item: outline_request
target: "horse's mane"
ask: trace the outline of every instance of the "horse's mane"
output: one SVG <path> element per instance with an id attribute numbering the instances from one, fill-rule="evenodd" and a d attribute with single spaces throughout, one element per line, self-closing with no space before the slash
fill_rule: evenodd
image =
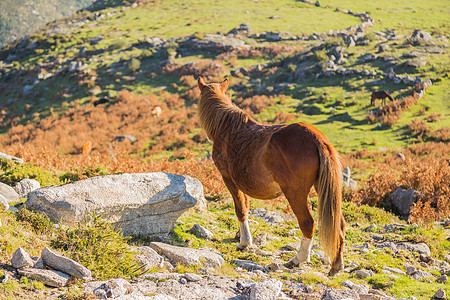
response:
<path id="1" fill-rule="evenodd" d="M 205 88 L 201 93 L 199 104 L 199 116 L 201 125 L 205 130 L 210 138 L 214 139 L 219 129 L 226 127 L 229 131 L 233 132 L 240 129 L 245 124 L 249 121 L 254 121 L 250 116 L 250 115 L 233 104 L 231 102 L 228 98 L 217 91 L 219 85 L 212 84 Z"/>

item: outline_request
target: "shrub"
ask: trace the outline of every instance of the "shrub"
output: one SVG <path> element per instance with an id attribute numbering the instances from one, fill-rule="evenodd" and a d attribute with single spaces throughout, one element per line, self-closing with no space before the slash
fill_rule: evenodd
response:
<path id="1" fill-rule="evenodd" d="M 18 182 L 24 179 L 28 178 L 37 180 L 42 186 L 55 185 L 59 185 L 60 183 L 59 179 L 55 176 L 54 176 L 49 172 L 41 169 L 31 164 L 26 163 L 18 164 L 12 161 L 4 159 L 0 159 L 0 182 L 13 186 Z"/>
<path id="2" fill-rule="evenodd" d="M 45 214 L 33 212 L 23 207 L 22 209 L 18 210 L 17 214 L 15 215 L 17 220 L 20 221 L 28 223 L 36 233 L 41 234 L 49 234 L 53 229 L 53 224 L 50 220 Z"/>
<path id="3" fill-rule="evenodd" d="M 129 238 L 123 237 L 121 233 L 113 228 L 112 225 L 101 220 L 99 216 L 92 215 L 92 222 L 84 222 L 80 223 L 75 227 L 71 227 L 67 229 L 61 229 L 56 236 L 51 242 L 51 246 L 63 250 L 71 258 L 80 263 L 92 271 L 92 276 L 100 280 L 105 280 L 120 277 L 133 278 L 142 275 L 142 268 L 134 259 L 127 242 Z"/>
<path id="4" fill-rule="evenodd" d="M 141 63 L 139 59 L 135 58 L 133 58 L 129 61 L 128 66 L 128 68 L 130 72 L 135 73 L 140 70 Z"/>
<path id="5" fill-rule="evenodd" d="M 326 62 L 330 59 L 329 58 L 327 54 L 326 50 L 318 50 L 320 51 L 316 51 L 313 56 L 314 60 L 316 60 L 318 62 Z"/>

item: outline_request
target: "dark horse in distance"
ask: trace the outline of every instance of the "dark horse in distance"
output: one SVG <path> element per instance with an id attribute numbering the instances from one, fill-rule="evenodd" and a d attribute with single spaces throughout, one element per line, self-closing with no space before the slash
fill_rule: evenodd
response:
<path id="1" fill-rule="evenodd" d="M 382 101 L 382 102 L 383 107 L 386 103 L 386 98 L 388 98 L 391 100 L 389 101 L 394 101 L 393 97 L 386 91 L 384 90 L 382 91 L 373 91 L 371 95 L 371 105 L 374 106 L 377 99 L 381 99 Z"/>
<path id="2" fill-rule="evenodd" d="M 201 93 L 198 106 L 200 123 L 213 143 L 212 158 L 233 198 L 239 223 L 240 241 L 237 249 L 242 249 L 253 244 L 248 222 L 249 196 L 260 199 L 272 199 L 284 193 L 296 216 L 303 235 L 300 249 L 295 257 L 285 265 L 291 267 L 310 260 L 310 253 L 315 224 L 308 207 L 308 195 L 313 184 L 319 196 L 318 207 L 318 224 L 321 243 L 332 262 L 330 276 L 343 269 L 343 255 L 345 223 L 341 210 L 342 192 L 342 169 L 340 159 L 336 150 L 319 130 L 312 126 L 301 122 L 287 125 L 264 125 L 257 122 L 248 114 L 234 105 L 225 93 L 229 83 L 227 78 L 221 83 L 206 84 L 200 76 L 197 83 Z"/>

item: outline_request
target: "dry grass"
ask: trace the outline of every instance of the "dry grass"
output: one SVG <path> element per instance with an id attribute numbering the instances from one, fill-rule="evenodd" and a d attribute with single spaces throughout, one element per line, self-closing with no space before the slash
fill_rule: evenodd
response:
<path id="1" fill-rule="evenodd" d="M 357 203 L 381 206 L 390 208 L 388 195 L 399 187 L 417 190 L 419 196 L 416 205 L 412 208 L 409 221 L 418 223 L 435 221 L 450 216 L 450 166 L 448 160 L 448 154 L 450 150 L 450 145 L 443 143 L 428 143 L 409 147 L 402 152 L 407 159 L 404 161 L 400 159 L 397 152 L 377 153 L 370 153 L 361 151 L 347 158 L 351 163 L 355 158 L 368 159 L 372 162 L 357 163 L 349 164 L 356 168 L 370 167 L 376 169 L 363 183 L 362 187 L 356 191 L 347 191 L 346 198 Z"/>

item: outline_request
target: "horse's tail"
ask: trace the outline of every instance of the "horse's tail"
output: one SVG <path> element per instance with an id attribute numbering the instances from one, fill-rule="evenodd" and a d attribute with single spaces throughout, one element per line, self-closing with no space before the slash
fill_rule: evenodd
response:
<path id="1" fill-rule="evenodd" d="M 341 234 L 341 227 L 345 226 L 341 210 L 342 194 L 342 169 L 339 155 L 334 147 L 327 141 L 319 146 L 320 165 L 318 177 L 315 186 L 319 196 L 318 207 L 318 227 L 321 244 L 329 257 L 334 261 L 341 250 L 342 243 L 344 238 Z"/>
<path id="2" fill-rule="evenodd" d="M 386 96 L 391 100 L 389 101 L 394 101 L 393 97 L 387 92 L 385 90 Z"/>

